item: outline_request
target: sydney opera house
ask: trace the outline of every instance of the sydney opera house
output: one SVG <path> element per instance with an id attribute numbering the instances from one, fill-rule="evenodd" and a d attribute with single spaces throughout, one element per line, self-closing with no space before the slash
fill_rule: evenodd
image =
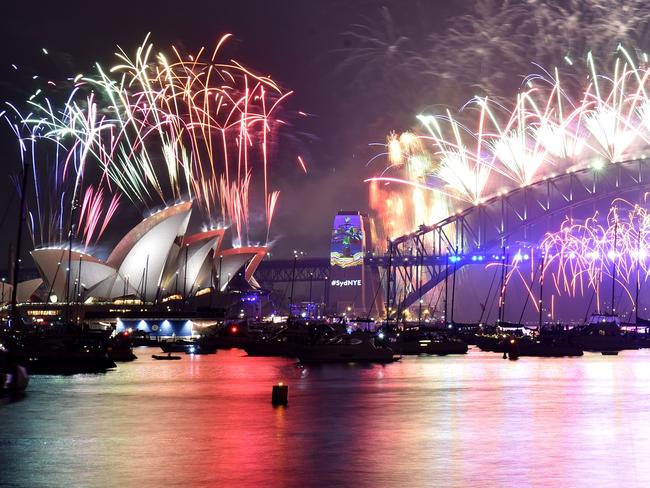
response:
<path id="1" fill-rule="evenodd" d="M 51 303 L 62 302 L 90 303 L 111 302 L 128 299 L 133 303 L 161 303 L 176 299 L 185 299 L 215 290 L 224 291 L 235 277 L 245 280 L 246 286 L 259 288 L 253 277 L 254 271 L 266 254 L 267 248 L 263 246 L 223 249 L 225 229 L 220 228 L 187 235 L 193 202 L 183 202 L 159 211 L 141 221 L 122 238 L 104 261 L 90 253 L 72 249 L 64 244 L 55 247 L 37 248 L 31 253 L 41 278 L 18 284 L 18 302 L 34 301 Z M 7 301 L 11 294 L 10 284 L 3 287 L 3 301 Z"/>

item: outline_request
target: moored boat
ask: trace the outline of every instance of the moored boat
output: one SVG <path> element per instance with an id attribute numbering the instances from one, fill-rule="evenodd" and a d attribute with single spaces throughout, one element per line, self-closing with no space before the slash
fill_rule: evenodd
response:
<path id="1" fill-rule="evenodd" d="M 115 362 L 128 362 L 137 359 L 137 357 L 133 352 L 132 345 L 132 339 L 129 332 L 122 332 L 111 338 L 107 349 L 108 357 Z"/>
<path id="2" fill-rule="evenodd" d="M 423 354 L 434 355 L 462 354 L 466 354 L 468 350 L 467 344 L 461 340 L 441 334 L 431 333 L 409 332 L 407 331 L 400 334 L 390 346 L 396 353 L 404 355 L 419 355 Z"/>
<path id="3" fill-rule="evenodd" d="M 503 328 L 499 327 L 493 330 L 486 331 L 484 335 L 477 336 L 477 345 L 483 351 L 504 354 L 513 354 L 519 357 L 562 357 L 583 356 L 583 349 L 578 344 L 574 343 L 572 338 L 563 331 L 551 330 L 542 330 L 542 332 L 528 330 L 522 327 L 517 328 L 513 327 Z"/>
<path id="4" fill-rule="evenodd" d="M 583 356 L 583 350 L 579 347 L 567 341 L 557 340 L 551 340 L 541 337 L 526 337 L 518 339 L 511 339 L 510 343 L 514 342 L 518 351 L 518 356 L 539 357 L 574 357 Z M 508 346 L 509 354 L 513 346 Z"/>
<path id="5" fill-rule="evenodd" d="M 589 323 L 583 326 L 573 328 L 567 332 L 572 343 L 586 351 L 599 352 L 610 352 L 631 349 L 638 349 L 643 346 L 643 342 L 637 333 L 624 331 L 621 327 L 619 316 L 608 314 L 593 314 Z"/>
<path id="6" fill-rule="evenodd" d="M 232 321 L 234 322 L 211 326 L 205 329 L 198 341 L 200 344 L 218 349 L 244 348 L 248 344 L 254 341 L 262 339 L 262 330 L 256 328 L 252 328 L 248 322 L 244 321 Z"/>
<path id="7" fill-rule="evenodd" d="M 373 338 L 353 335 L 343 335 L 321 344 L 317 344 L 303 347 L 299 350 L 298 355 L 300 362 L 305 363 L 389 363 L 396 360 L 392 349 L 387 347 L 379 347 L 375 345 Z"/>
<path id="8" fill-rule="evenodd" d="M 322 323 L 313 323 L 297 321 L 293 321 L 286 324 L 276 331 L 272 333 L 267 337 L 263 337 L 256 341 L 252 341 L 242 346 L 249 356 L 273 356 L 296 357 L 303 347 L 309 346 L 325 342 L 339 334 L 331 325 Z"/>
<path id="9" fill-rule="evenodd" d="M 92 331 L 76 325 L 67 325 L 45 330 L 34 330 L 23 332 L 17 336 L 16 340 L 10 351 L 10 357 L 12 361 L 26 368 L 29 374 L 62 374 L 95 373 L 103 372 L 116 367 L 115 362 L 108 357 L 108 333 L 104 331 Z"/>

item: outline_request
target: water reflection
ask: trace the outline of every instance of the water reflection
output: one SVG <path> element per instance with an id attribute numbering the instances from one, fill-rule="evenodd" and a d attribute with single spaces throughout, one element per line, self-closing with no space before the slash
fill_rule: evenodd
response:
<path id="1" fill-rule="evenodd" d="M 649 351 L 628 351 L 616 357 L 592 355 L 571 359 L 523 359 L 505 362 L 497 355 L 471 351 L 468 356 L 406 358 L 399 363 L 383 366 L 298 366 L 294 361 L 278 358 L 248 358 L 240 350 L 222 351 L 213 356 L 184 357 L 181 361 L 153 361 L 149 349 L 136 352 L 141 359 L 107 374 L 66 377 L 33 377 L 25 401 L 0 404 L 0 465 L 0 486 L 255 486 L 442 486 L 602 486 L 609 485 L 650 486 L 650 476 L 644 460 L 650 452 L 650 411 L 646 402 L 650 389 Z M 271 406 L 271 386 L 279 380 L 290 385 L 288 407 Z"/>

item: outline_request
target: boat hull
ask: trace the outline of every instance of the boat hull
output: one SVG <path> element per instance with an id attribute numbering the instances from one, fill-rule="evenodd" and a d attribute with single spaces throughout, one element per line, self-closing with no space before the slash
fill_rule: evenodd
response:
<path id="1" fill-rule="evenodd" d="M 363 343 L 357 344 L 336 343 L 307 346 L 303 347 L 298 353 L 298 358 L 300 362 L 305 363 L 389 363 L 396 360 L 392 349 L 384 347 L 377 347 L 367 342 Z"/>
<path id="2" fill-rule="evenodd" d="M 468 346 L 463 342 L 457 341 L 439 342 L 431 341 L 433 342 L 410 341 L 408 342 L 398 342 L 390 347 L 397 353 L 404 355 L 422 355 L 420 354 L 435 355 L 464 354 L 468 353 Z"/>
<path id="3" fill-rule="evenodd" d="M 169 342 L 163 342 L 165 341 L 159 343 L 159 346 L 163 352 L 169 353 L 170 352 L 186 352 L 191 346 L 195 346 L 197 343 L 187 341 Z"/>
<path id="4" fill-rule="evenodd" d="M 258 342 L 251 342 L 242 347 L 249 356 L 266 357 L 266 356 L 273 357 L 298 357 L 298 355 L 302 346 L 288 343 L 269 341 L 262 341 Z"/>
<path id="5" fill-rule="evenodd" d="M 309 364 L 320 363 L 390 363 L 397 360 L 392 353 L 388 356 L 370 356 L 351 354 L 338 354 L 334 355 L 330 354 L 316 354 L 308 352 L 299 355 L 298 358 L 301 363 Z"/>
<path id="6" fill-rule="evenodd" d="M 86 354 L 80 353 L 56 354 L 53 355 L 41 353 L 33 355 L 18 356 L 14 358 L 17 362 L 25 367 L 29 374 L 37 375 L 42 374 L 60 374 L 64 375 L 92 373 L 101 373 L 116 367 L 115 362 L 105 355 Z"/>

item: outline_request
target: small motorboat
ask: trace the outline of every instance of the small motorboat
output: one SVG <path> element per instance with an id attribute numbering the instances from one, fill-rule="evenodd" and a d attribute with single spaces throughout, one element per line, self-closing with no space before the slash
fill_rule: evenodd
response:
<path id="1" fill-rule="evenodd" d="M 183 358 L 180 356 L 175 356 L 171 355 L 171 353 L 166 354 L 168 355 L 152 355 L 152 358 L 156 360 L 179 360 Z"/>
<path id="2" fill-rule="evenodd" d="M 174 352 L 186 352 L 191 347 L 196 345 L 196 341 L 188 341 L 179 339 L 174 341 L 164 341 L 159 343 L 159 347 L 166 353 Z"/>

